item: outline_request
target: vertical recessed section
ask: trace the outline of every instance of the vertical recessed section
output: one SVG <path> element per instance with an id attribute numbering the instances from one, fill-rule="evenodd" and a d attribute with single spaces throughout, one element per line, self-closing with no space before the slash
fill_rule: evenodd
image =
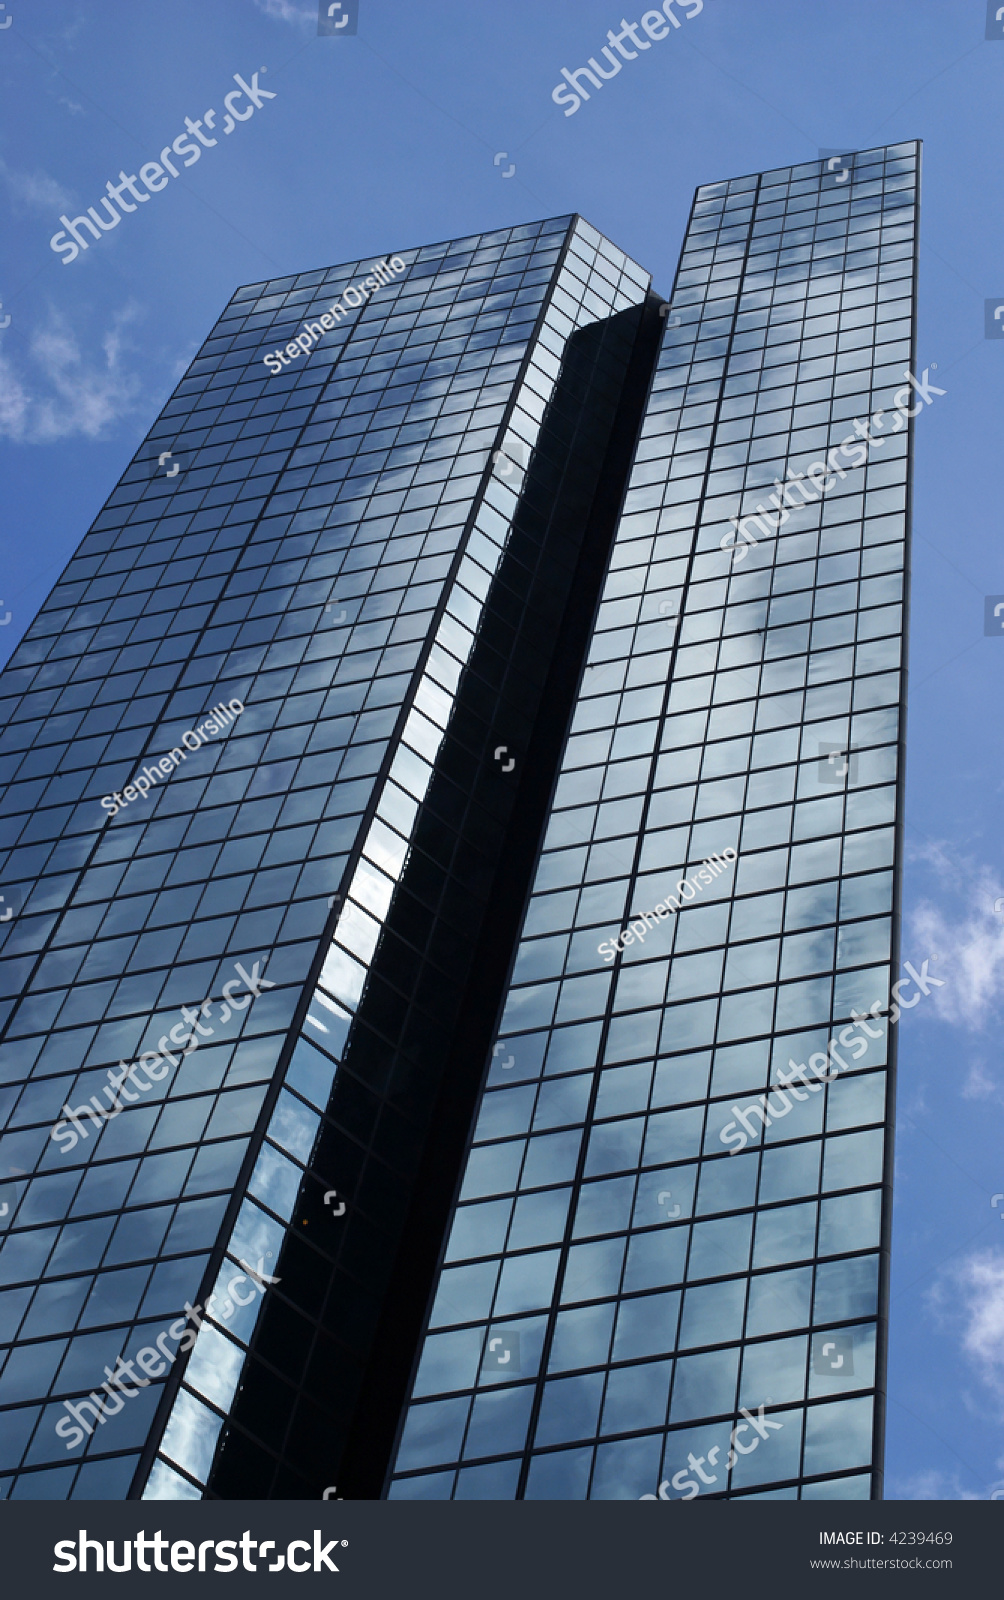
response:
<path id="1" fill-rule="evenodd" d="M 396 724 L 296 1025 L 300 1032 L 264 1134 L 263 1153 L 277 1146 L 301 1165 L 302 1180 L 274 1268 L 280 1281 L 262 1303 L 237 1384 L 219 1405 L 226 1414 L 211 1463 L 191 1473 L 209 1496 L 318 1496 L 333 1482 L 349 1497 L 378 1497 L 384 1481 L 505 983 L 602 575 L 607 561 L 662 327 L 644 274 L 581 220 L 574 221 L 559 261 L 539 274 L 541 310 L 482 462 L 477 493 Z M 297 1151 L 280 1138 L 309 1079 L 320 1117 Z M 267 1182 L 279 1193 L 283 1176 L 270 1156 L 251 1198 L 261 1204 Z M 262 1417 L 282 1414 L 284 1432 L 263 1434 Z"/>

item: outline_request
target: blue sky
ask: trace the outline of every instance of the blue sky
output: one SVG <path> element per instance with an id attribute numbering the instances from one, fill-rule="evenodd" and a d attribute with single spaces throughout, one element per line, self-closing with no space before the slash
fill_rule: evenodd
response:
<path id="1" fill-rule="evenodd" d="M 0 182 L 0 382 L 0 665 L 11 651 L 236 285 L 577 209 L 646 267 L 668 293 L 694 186 L 724 177 L 815 158 L 820 147 L 848 149 L 924 139 L 919 363 L 945 391 L 917 421 L 904 954 L 918 964 L 936 952 L 944 985 L 902 1020 L 887 1492 L 892 1499 L 986 1498 L 1004 1483 L 1004 1227 L 1002 1125 L 1004 1070 L 994 1043 L 1004 1010 L 1004 856 L 1000 828 L 1003 640 L 983 637 L 984 596 L 1004 594 L 999 496 L 986 465 L 999 453 L 1004 342 L 984 338 L 984 300 L 1004 301 L 1000 150 L 1004 147 L 1004 41 L 985 41 L 985 0 L 846 0 L 838 7 L 796 0 L 711 0 L 568 117 L 550 99 L 563 67 L 580 67 L 622 23 L 614 0 L 468 1 L 361 0 L 355 37 L 321 38 L 309 0 L 162 0 L 156 7 L 115 0 L 8 0 L 0 20 Z M 107 180 L 147 162 L 255 72 L 273 98 L 72 263 L 48 247 L 60 218 L 96 205 Z"/>

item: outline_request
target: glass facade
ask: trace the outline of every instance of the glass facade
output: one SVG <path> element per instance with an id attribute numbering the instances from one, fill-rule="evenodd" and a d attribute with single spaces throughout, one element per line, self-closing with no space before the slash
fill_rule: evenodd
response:
<path id="1" fill-rule="evenodd" d="M 418 1340 L 630 463 L 662 326 L 647 275 L 577 217 L 405 251 L 365 298 L 351 287 L 374 268 L 359 262 L 239 289 L 0 678 L 0 862 L 11 919 L 0 923 L 0 1199 L 0 1490 L 10 1498 L 313 1497 L 380 1492 Z M 352 292 L 365 302 L 274 376 L 262 356 Z"/>
<path id="2" fill-rule="evenodd" d="M 0 922 L 0 1491 L 13 1499 L 865 1497 L 880 1495 L 894 1048 L 887 1026 L 897 943 L 909 455 L 913 357 L 919 146 L 909 143 L 699 188 L 669 306 L 651 292 L 649 274 L 572 215 L 238 289 L 0 678 L 0 872 L 11 917 Z M 277 373 L 262 357 L 317 327 Z"/>
<path id="3" fill-rule="evenodd" d="M 386 1493 L 408 1499 L 868 1498 L 880 1496 L 893 1075 L 889 988 L 896 971 L 910 423 L 925 401 L 912 383 L 919 145 L 909 143 L 724 182 L 697 190 L 659 358 L 431 1308 Z M 774 521 L 748 522 L 774 491 Z"/>

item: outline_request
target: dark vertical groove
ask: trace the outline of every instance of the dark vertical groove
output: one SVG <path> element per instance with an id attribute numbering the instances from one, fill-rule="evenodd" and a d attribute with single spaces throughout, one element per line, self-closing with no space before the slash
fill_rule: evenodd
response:
<path id="1" fill-rule="evenodd" d="M 354 1106 L 374 1118 L 349 1199 L 340 1264 L 313 1255 L 320 1312 L 310 1368 L 283 1443 L 264 1453 L 250 1444 L 275 1366 L 258 1348 L 273 1348 L 284 1313 L 279 1295 L 265 1302 L 242 1383 L 221 1438 L 207 1493 L 218 1496 L 317 1497 L 333 1481 L 346 1498 L 378 1498 L 388 1470 L 463 1161 L 562 747 L 640 423 L 660 329 L 655 299 L 573 333 L 515 513 L 510 538 L 494 580 L 383 933 L 337 1077 L 328 1116 L 342 1125 Z M 331 1123 L 311 1161 L 315 1170 L 333 1172 L 332 1141 L 345 1141 Z M 504 742 L 518 758 L 512 782 L 503 779 L 491 751 Z M 316 1184 L 306 1182 L 298 1212 L 316 1223 Z M 283 1255 L 298 1243 L 291 1227 Z M 386 1202 L 376 1214 L 377 1188 Z"/>

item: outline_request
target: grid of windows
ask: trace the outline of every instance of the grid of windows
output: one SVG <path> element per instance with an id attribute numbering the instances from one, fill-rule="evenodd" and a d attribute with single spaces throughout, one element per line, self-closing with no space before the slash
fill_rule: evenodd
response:
<path id="1" fill-rule="evenodd" d="M 392 1498 L 868 1497 L 876 1491 L 876 1396 L 881 1401 L 882 1276 L 890 1095 L 885 1021 L 878 1019 L 828 1086 L 780 1092 L 777 1074 L 820 1053 L 857 1013 L 887 1002 L 894 943 L 908 430 L 887 431 L 821 500 L 792 510 L 779 533 L 736 561 L 721 539 L 771 488 L 853 434 L 854 419 L 891 418 L 911 355 L 919 146 L 911 144 L 859 153 L 846 183 L 816 163 L 701 188 L 695 201 L 662 350 L 482 1103 L 389 1489 Z M 712 854 L 732 848 L 739 864 L 610 962 L 597 949 Z M 770 1126 L 729 1151 L 729 1124 L 769 1090 Z M 740 1443 L 740 1408 L 767 1423 Z M 832 749 L 848 753 L 845 772 L 825 758 Z"/>
<path id="2" fill-rule="evenodd" d="M 54 1433 L 66 1399 L 80 1398 L 195 1300 L 303 987 L 460 544 L 572 220 L 560 219 L 401 253 L 408 268 L 282 376 L 267 376 L 261 357 L 367 270 L 361 262 L 239 289 L 2 675 L 0 871 L 16 918 L 0 926 L 0 1089 L 6 1129 L 0 1149 L 0 1184 L 9 1209 L 0 1258 L 0 1486 L 14 1498 L 120 1498 L 127 1492 L 164 1383 L 153 1381 L 72 1450 Z M 220 993 L 238 961 L 265 971 L 272 986 L 100 1131 L 66 1154 L 48 1136 L 62 1107 L 104 1092 L 110 1070 L 155 1047 L 188 1007 Z M 246 708 L 230 732 L 189 755 L 170 780 L 110 820 L 99 803 L 171 748 L 219 702 L 236 696 Z"/>
<path id="3" fill-rule="evenodd" d="M 296 1373 L 279 1360 L 270 1327 L 207 1326 L 199 1338 L 145 1492 L 145 1498 L 192 1498 L 204 1490 L 233 1494 L 234 1472 L 256 1470 L 252 1493 L 272 1486 L 273 1460 L 305 1475 L 315 1433 L 322 1432 L 328 1478 L 335 1474 L 342 1425 L 332 1387 L 348 1392 L 359 1357 L 358 1325 L 371 1311 L 360 1290 L 375 1261 L 393 1260 L 401 1214 L 392 1201 L 414 1182 L 414 1151 L 420 1148 L 435 1101 L 439 1063 L 451 1025 L 447 1001 L 469 981 L 447 928 L 433 926 L 427 954 L 413 915 L 404 917 L 406 945 L 395 938 L 387 961 L 387 929 L 402 921 L 398 887 L 420 872 L 434 902 L 443 895 L 442 923 L 452 920 L 451 889 L 486 915 L 484 873 L 466 847 L 448 870 L 442 821 L 435 823 L 438 861 L 420 867 L 421 850 L 430 851 L 426 802 L 441 771 L 457 776 L 456 757 L 444 762 L 447 739 L 465 695 L 468 705 L 459 737 L 465 745 L 492 744 L 490 715 L 474 730 L 469 710 L 503 696 L 497 679 L 484 679 L 472 690 L 470 675 L 490 607 L 512 609 L 494 586 L 508 554 L 522 494 L 560 381 L 565 353 L 574 334 L 643 302 L 648 276 L 577 218 L 506 424 L 501 467 L 484 495 L 450 588 L 374 810 L 354 857 L 327 958 L 235 1228 L 232 1257 L 273 1247 L 281 1276 L 290 1257 L 278 1258 L 284 1228 L 309 1219 L 327 1185 L 338 1182 L 352 1210 L 337 1234 L 310 1233 L 311 1260 L 296 1275 L 310 1280 L 310 1293 L 277 1288 L 270 1304 L 277 1309 L 288 1295 L 297 1315 L 282 1326 L 302 1352 Z M 431 1027 L 440 1039 L 427 1066 L 408 1059 L 408 1036 Z M 217 1490 L 219 1449 L 235 1439 L 239 1468 L 224 1460 L 225 1489 Z M 380 1072 L 373 1071 L 373 1029 L 381 1030 Z M 530 686 L 515 692 L 515 703 L 530 713 Z M 393 1024 L 410 996 L 415 1021 Z M 267 1415 L 282 1415 L 282 1428 L 268 1428 Z M 353 1026 L 357 1012 L 369 1016 L 361 1031 Z M 339 1386 L 323 1377 L 339 1370 Z M 472 943 L 477 925 L 468 911 Z M 383 950 L 384 971 L 374 965 Z"/>

